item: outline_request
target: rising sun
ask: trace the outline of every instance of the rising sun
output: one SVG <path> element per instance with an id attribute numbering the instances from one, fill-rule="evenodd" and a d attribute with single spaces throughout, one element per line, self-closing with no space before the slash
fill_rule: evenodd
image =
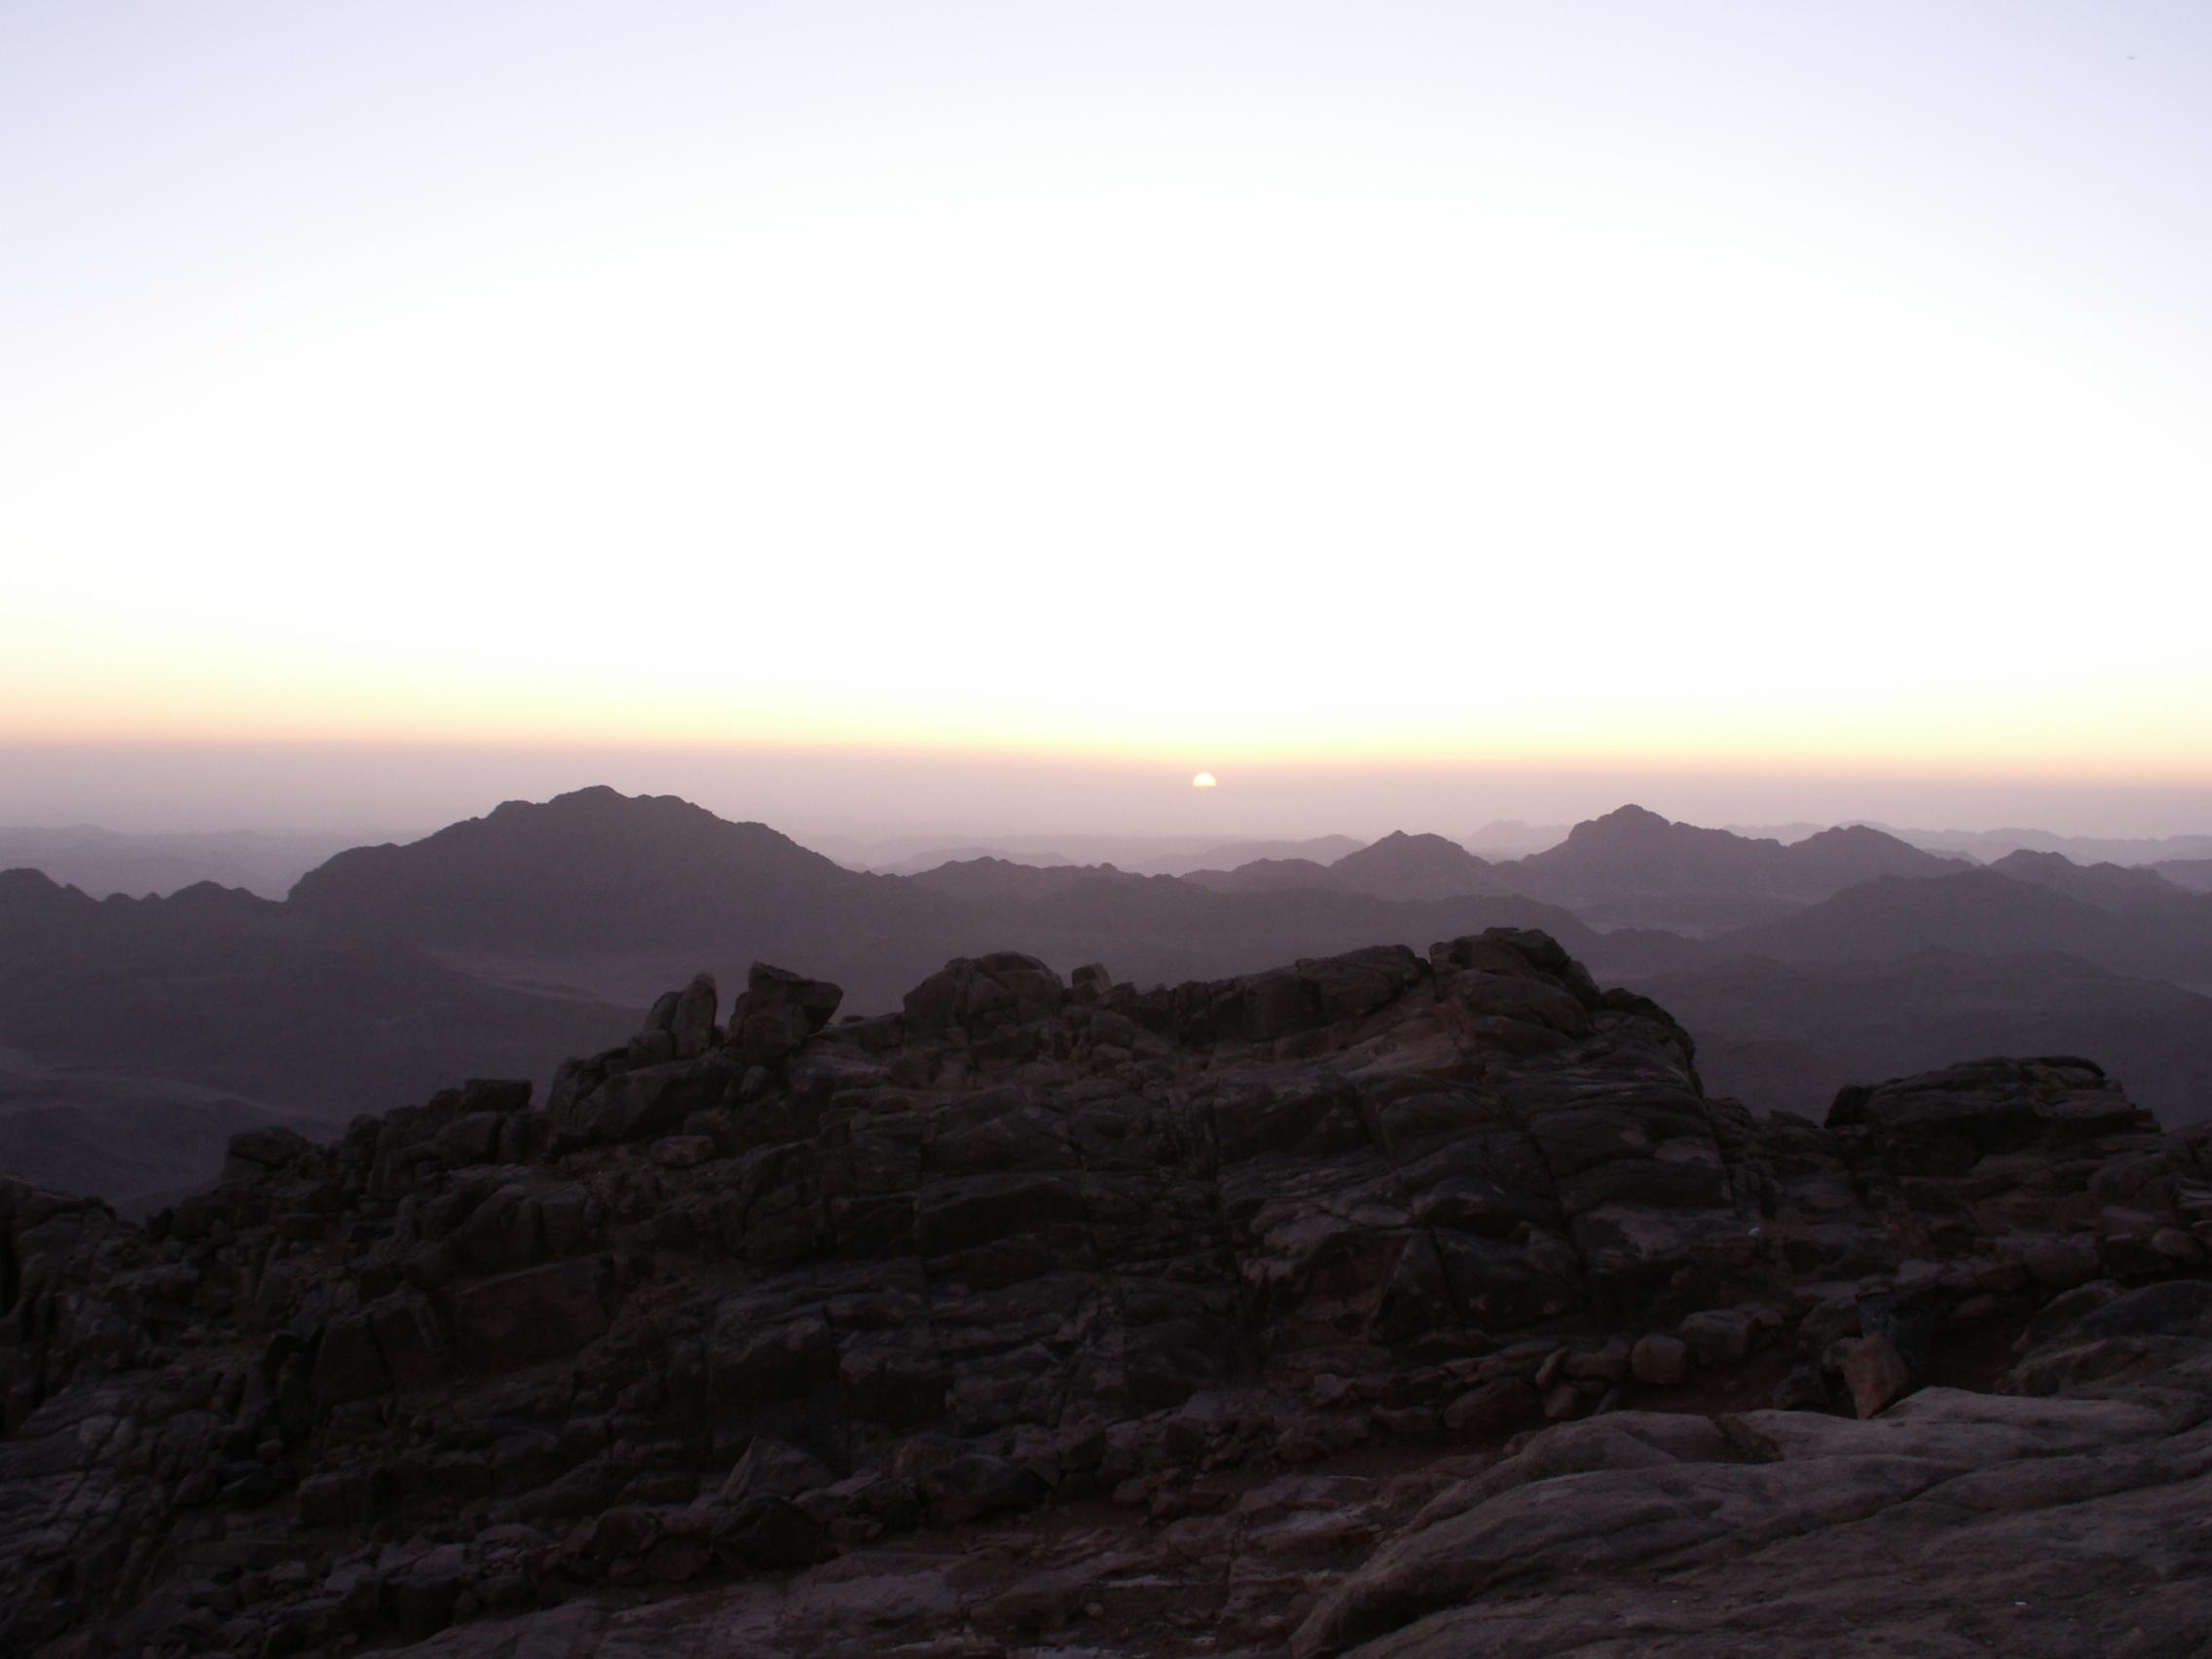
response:
<path id="1" fill-rule="evenodd" d="M 1195 775 L 1192 780 L 1192 788 L 1205 790 L 1217 787 L 1217 781 L 1212 773 L 1201 771 Z"/>

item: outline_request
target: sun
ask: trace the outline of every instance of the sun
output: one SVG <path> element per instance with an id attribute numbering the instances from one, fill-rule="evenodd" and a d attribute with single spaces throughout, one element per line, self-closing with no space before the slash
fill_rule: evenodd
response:
<path id="1" fill-rule="evenodd" d="M 1209 790 L 1217 787 L 1217 781 L 1213 773 L 1202 771 L 1196 774 L 1191 781 L 1193 789 L 1203 790 Z"/>

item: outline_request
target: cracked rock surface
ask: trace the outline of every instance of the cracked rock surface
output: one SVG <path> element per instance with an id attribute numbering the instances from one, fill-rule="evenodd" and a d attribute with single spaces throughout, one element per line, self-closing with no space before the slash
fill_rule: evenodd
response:
<path id="1" fill-rule="evenodd" d="M 396 1647 L 452 1655 L 1201 1653 L 2196 1652 L 2212 1599 L 2212 1296 L 2207 1139 L 2164 1134 L 2087 1060 L 1994 1059 L 1843 1092 L 1825 1126 L 1706 1096 L 1686 1035 L 1647 1000 L 1600 987 L 1546 936 L 1497 929 L 1429 950 L 1380 947 L 1237 979 L 1144 991 L 1008 953 L 950 963 L 887 1017 L 836 1022 L 837 988 L 762 966 L 728 1008 L 705 976 L 661 999 L 627 1045 L 564 1066 L 541 1109 L 524 1085 L 475 1082 L 315 1146 L 281 1131 L 240 1136 L 219 1188 L 133 1228 L 95 1203 L 0 1185 L 0 1647 L 37 1654 L 313 1653 Z"/>

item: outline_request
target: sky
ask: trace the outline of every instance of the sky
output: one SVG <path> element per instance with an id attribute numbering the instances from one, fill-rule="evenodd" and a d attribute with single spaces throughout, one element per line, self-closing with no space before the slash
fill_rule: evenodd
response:
<path id="1" fill-rule="evenodd" d="M 2199 4 L 1317 4 L 260 5 L 15 1 L 0 30 L 0 822 L 139 816 L 198 827 L 441 811 L 449 797 L 608 780 L 681 792 L 711 776 L 789 818 L 1178 827 L 1195 813 L 1288 833 L 1429 806 L 1453 825 L 1592 808 L 1618 790 L 1715 821 L 1871 815 L 2149 833 L 2212 828 L 2212 13 Z"/>

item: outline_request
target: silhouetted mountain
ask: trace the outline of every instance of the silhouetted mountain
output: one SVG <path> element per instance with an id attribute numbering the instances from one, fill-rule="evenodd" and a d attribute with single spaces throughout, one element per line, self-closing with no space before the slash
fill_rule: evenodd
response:
<path id="1" fill-rule="evenodd" d="M 306 1126 L 315 1122 L 305 1115 L 276 1112 L 232 1093 L 167 1078 L 146 1077 L 96 1065 L 45 1063 L 18 1050 L 0 1050 L 0 1172 L 59 1191 L 97 1195 L 130 1212 L 203 1189 L 220 1169 L 229 1138 L 244 1130 L 286 1124 Z"/>
<path id="2" fill-rule="evenodd" d="M 733 823 L 674 796 L 626 796 L 601 785 L 541 803 L 512 801 L 411 844 L 362 848 L 340 854 L 302 878 L 290 896 L 294 908 L 316 920 L 427 944 L 477 951 L 569 947 L 584 940 L 603 950 L 674 948 L 750 934 L 779 938 L 794 922 L 813 929 L 877 918 L 887 911 L 921 917 L 939 913 L 924 891 L 895 878 L 848 870 L 760 823 Z"/>
<path id="3" fill-rule="evenodd" d="M 1951 949 L 1978 956 L 2062 951 L 2118 973 L 2194 983 L 2212 979 L 2212 914 L 2192 911 L 2160 916 L 2106 908 L 1991 867 L 1928 879 L 1886 877 L 1848 890 L 1793 915 L 1731 932 L 1714 943 L 1728 950 L 1803 963 L 1884 961 L 1930 949 Z"/>
<path id="4" fill-rule="evenodd" d="M 889 862 L 851 866 L 882 874 L 917 875 L 953 864 L 996 862 L 1034 867 L 1073 867 L 1075 861 L 1051 852 L 1024 852 L 998 846 L 972 845 L 935 848 Z"/>
<path id="5" fill-rule="evenodd" d="M 995 858 L 982 858 L 943 864 L 906 878 L 926 890 L 976 903 L 1043 898 L 1091 881 L 1143 881 L 1111 866 L 1035 866 Z"/>
<path id="6" fill-rule="evenodd" d="M 1488 862 L 1473 856 L 1456 843 L 1437 834 L 1396 831 L 1324 866 L 1308 859 L 1261 859 L 1231 868 L 1191 871 L 1184 879 L 1217 892 L 1271 892 L 1303 889 L 1363 894 L 1390 901 L 1417 901 L 1503 894 L 1513 890 Z"/>
<path id="7" fill-rule="evenodd" d="M 1491 864 L 1439 834 L 1396 831 L 1358 851 L 1346 855 L 1329 866 L 1330 882 L 1344 891 L 1368 893 L 1383 899 L 1406 901 L 1501 894 L 1512 890 Z"/>
<path id="8" fill-rule="evenodd" d="M 1271 961 L 1346 948 L 1377 937 L 1511 924 L 1550 928 L 1579 943 L 1589 933 L 1559 907 L 1500 897 L 1485 908 L 1452 902 L 1410 909 L 1331 885 L 1312 891 L 1222 895 L 1176 877 L 1135 875 L 1109 866 L 1036 867 L 1000 860 L 960 861 L 909 878 L 849 871 L 760 824 L 732 824 L 673 797 L 629 797 L 593 788 L 540 805 L 513 802 L 411 845 L 348 852 L 301 880 L 291 904 L 325 923 L 416 941 L 475 974 L 580 985 L 618 1001 L 643 1002 L 685 965 L 704 962 L 720 977 L 741 976 L 756 957 L 845 984 L 850 1012 L 881 1011 L 915 980 L 952 957 L 1010 947 L 1038 953 L 1065 969 L 1101 956 L 1122 976 L 1141 983 L 1248 972 Z M 1422 837 L 1380 843 L 1378 879 L 1434 858 Z M 1465 866 L 1488 867 L 1442 842 Z"/>
<path id="9" fill-rule="evenodd" d="M 619 1032 L 636 1014 L 572 996 L 488 985 L 440 964 L 408 942 L 338 934 L 279 903 L 203 883 L 166 898 L 95 900 L 31 870 L 0 873 L 0 1045 L 22 1051 L 50 1070 L 63 1064 L 192 1085 L 240 1097 L 245 1104 L 332 1123 L 407 1099 L 473 1068 L 542 1077 L 583 1032 Z"/>
<path id="10" fill-rule="evenodd" d="M 352 842 L 337 835 L 280 835 L 246 832 L 125 832 L 82 825 L 58 829 L 0 829 L 0 868 L 29 868 L 96 897 L 115 893 L 166 895 L 202 881 L 244 889 L 266 898 L 281 898 L 303 872 Z"/>
<path id="11" fill-rule="evenodd" d="M 1215 846 L 1198 855 L 1197 868 L 1231 869 L 1261 861 L 1301 861 L 1326 866 L 1361 849 L 1363 843 L 1351 836 L 1335 834 L 1304 839 L 1234 841 Z"/>
<path id="12" fill-rule="evenodd" d="M 1944 1054 L 2006 1052 L 2032 1047 L 2097 1054 L 2137 1099 L 2177 1126 L 2212 1121 L 2212 1000 L 2164 981 L 2123 977 L 2064 954 L 1989 957 L 1949 950 L 1932 950 L 1885 961 L 1827 966 L 1792 965 L 1766 959 L 1712 959 L 1694 969 L 1637 977 L 1630 982 L 1670 1009 L 1695 1036 L 1700 1073 L 1713 1092 L 1818 1119 L 1844 1084 L 1878 1072 L 1936 1065 Z"/>
<path id="13" fill-rule="evenodd" d="M 1501 880 L 1520 891 L 1562 904 L 1599 926 L 1659 926 L 1705 933 L 1778 916 L 1877 876 L 1935 876 L 1962 867 L 1864 827 L 1825 830 L 1789 845 L 1675 822 L 1634 805 L 1578 825 L 1559 846 L 1496 869 Z"/>
<path id="14" fill-rule="evenodd" d="M 1933 855 L 1868 826 L 1831 828 L 1784 845 L 1779 864 L 1784 872 L 1783 889 L 1798 896 L 1825 898 L 1848 887 L 1886 876 L 1921 878 L 1961 872 L 1971 867 L 1966 861 Z"/>
<path id="15" fill-rule="evenodd" d="M 2212 858 L 2170 860 L 2147 866 L 2168 881 L 2191 891 L 2200 893 L 2212 893 Z"/>
<path id="16" fill-rule="evenodd" d="M 844 982 L 860 1008 L 880 1007 L 904 983 L 964 950 L 990 948 L 973 905 L 905 878 L 849 870 L 758 823 L 734 823 L 673 796 L 630 796 L 597 786 L 536 803 L 513 801 L 410 845 L 361 849 L 341 855 L 301 880 L 290 901 L 303 913 L 333 925 L 419 942 L 477 974 L 575 985 L 622 1003 L 643 1002 L 683 963 L 709 962 L 718 974 L 742 976 L 756 956 Z"/>
<path id="17" fill-rule="evenodd" d="M 1328 866 L 1301 858 L 1265 858 L 1228 869 L 1204 868 L 1189 872 L 1180 879 L 1215 892 L 1229 893 L 1325 890 L 1329 887 Z"/>
<path id="18" fill-rule="evenodd" d="M 2096 907 L 2128 911 L 2200 905 L 2199 897 L 2150 869 L 2106 863 L 2079 865 L 2060 854 L 2020 849 L 1988 866 L 2012 878 L 2060 892 Z"/>
<path id="19" fill-rule="evenodd" d="M 2212 859 L 2212 834 L 2185 834 L 2157 838 L 2073 836 L 2031 828 L 2008 828 L 1974 831 L 1944 830 L 1901 829 L 1876 824 L 1876 828 L 1926 850 L 1963 855 L 1987 865 L 2020 849 L 2057 854 L 2083 865 L 2104 862 L 2134 866 L 2173 860 Z"/>
<path id="20" fill-rule="evenodd" d="M 97 901 L 28 872 L 0 875 L 0 920 L 11 945 L 0 971 L 0 1038 L 46 1064 L 95 1065 L 141 1106 L 178 1084 L 220 1092 L 243 1109 L 340 1118 L 472 1065 L 535 1076 L 553 1053 L 584 1046 L 700 966 L 734 984 L 757 957 L 845 984 L 847 1013 L 874 1014 L 946 961 L 1012 947 L 1064 970 L 1098 960 L 1135 985 L 1214 979 L 1390 938 L 1450 939 L 1496 926 L 1544 929 L 1615 982 L 1700 972 L 1727 954 L 1761 949 L 1807 965 L 1897 956 L 1938 944 L 1982 954 L 2065 949 L 2115 971 L 2212 980 L 2212 905 L 2138 874 L 2041 865 L 1864 883 L 1807 907 L 1795 897 L 1867 869 L 1947 867 L 1870 830 L 1826 830 L 1788 848 L 1625 810 L 1585 826 L 1551 855 L 1493 867 L 1439 836 L 1393 834 L 1330 866 L 1281 859 L 1193 878 L 1135 874 L 1110 865 L 1042 867 L 997 859 L 953 862 L 911 878 L 855 873 L 762 825 L 731 823 L 682 801 L 592 789 L 537 805 L 514 802 L 410 845 L 355 849 L 306 875 L 285 904 L 203 883 L 161 901 Z M 1505 892 L 1449 894 L 1463 883 L 1501 885 L 1531 868 L 1616 919 L 1648 881 L 1650 904 L 1709 918 L 1736 905 L 1798 911 L 1706 946 L 1650 927 L 1598 933 L 1558 903 Z M 2183 1019 L 2194 1005 L 2160 1004 L 2148 1018 Z M 2105 905 L 2053 890 L 2086 881 Z"/>

